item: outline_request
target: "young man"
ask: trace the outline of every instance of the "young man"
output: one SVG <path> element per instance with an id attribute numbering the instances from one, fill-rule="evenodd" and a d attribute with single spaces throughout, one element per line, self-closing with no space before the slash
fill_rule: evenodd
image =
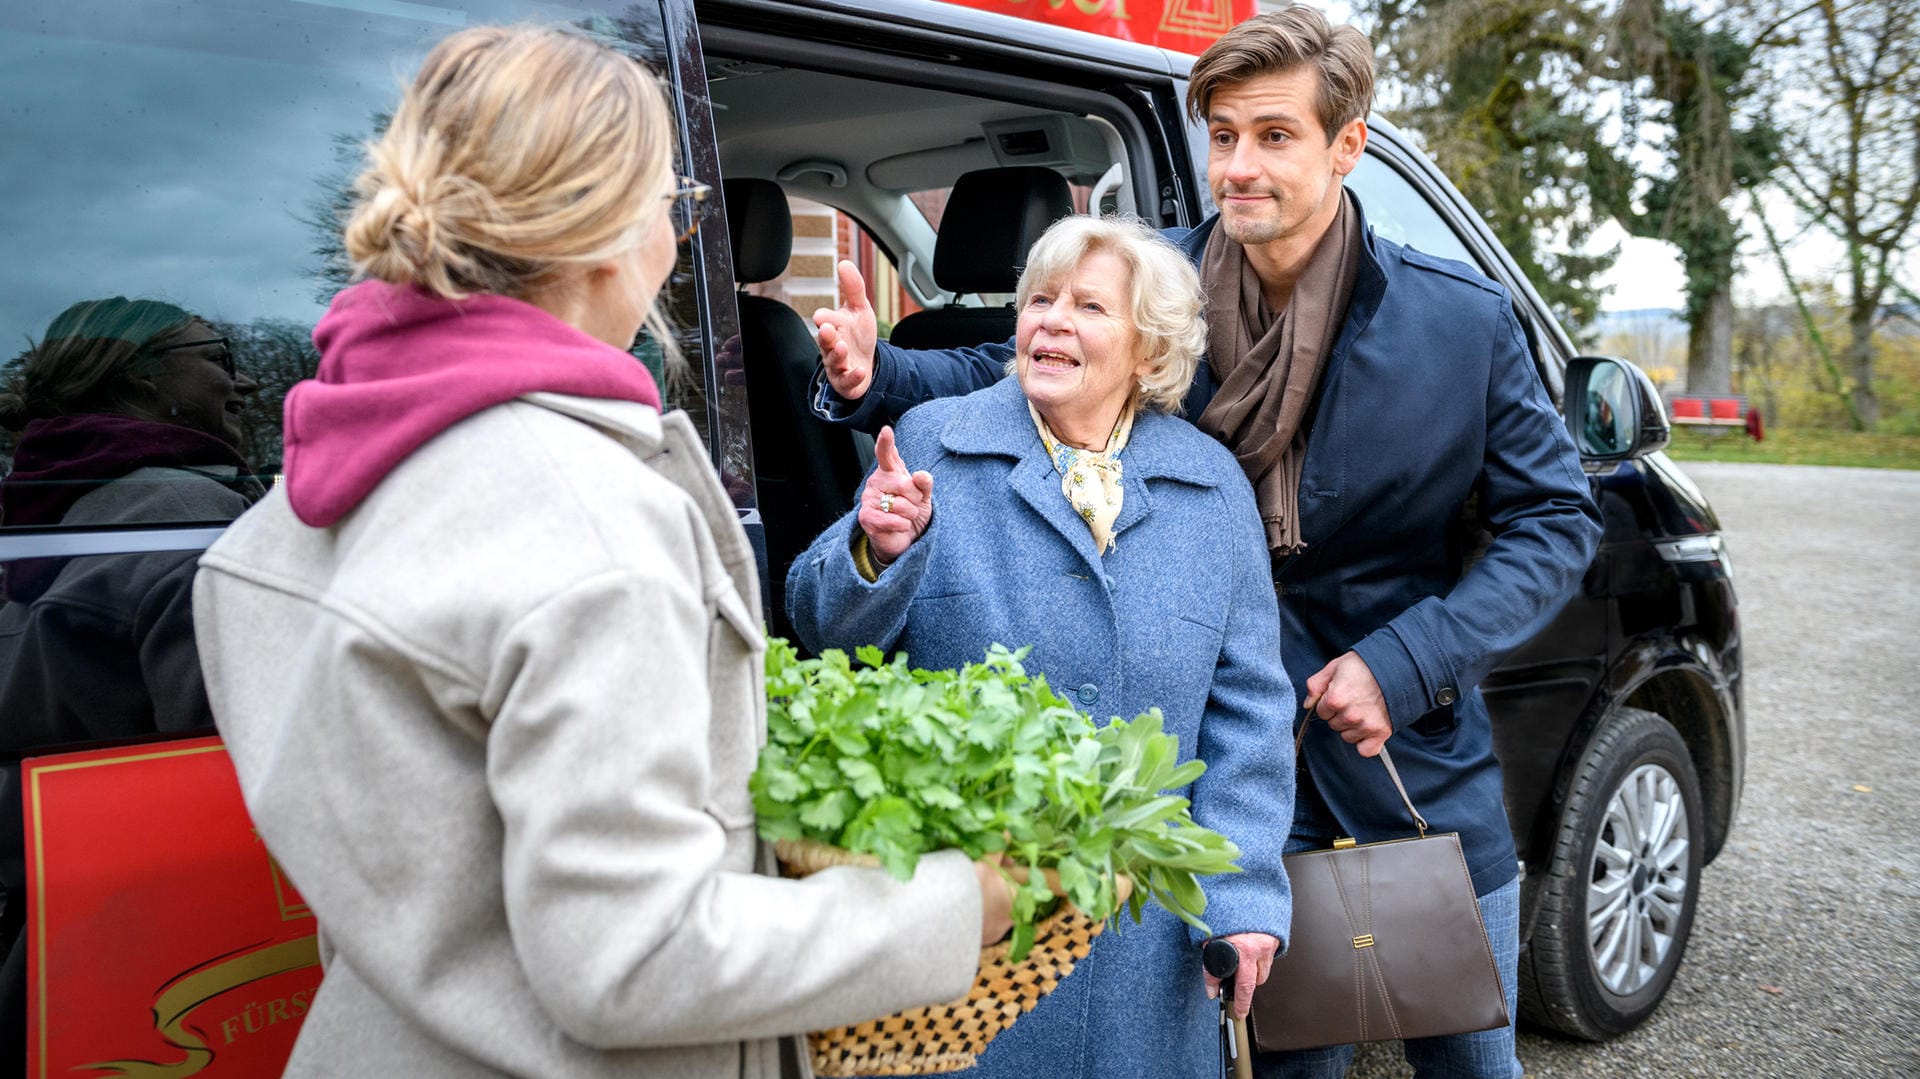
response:
<path id="1" fill-rule="evenodd" d="M 1307 731 L 1290 850 L 1325 848 L 1337 834 L 1368 842 L 1407 835 L 1406 811 L 1375 755 L 1388 739 L 1411 798 L 1434 830 L 1459 832 L 1510 1006 L 1515 1011 L 1519 900 L 1517 866 L 1486 709 L 1476 686 L 1502 655 L 1537 632 L 1564 602 L 1594 555 L 1600 526 L 1573 444 L 1539 377 L 1507 293 L 1466 265 L 1412 251 L 1370 234 L 1360 205 L 1342 186 L 1364 150 L 1373 80 L 1371 44 L 1353 27 L 1332 27 L 1316 9 L 1299 5 L 1236 26 L 1199 57 L 1190 76 L 1189 109 L 1209 127 L 1208 181 L 1218 213 L 1193 230 L 1168 234 L 1198 265 L 1208 300 L 1209 355 L 1185 401 L 1185 416 L 1233 450 L 1253 484 L 1270 545 L 1281 608 L 1283 662 L 1325 725 Z M 873 317 L 852 264 L 841 264 L 846 307 L 815 313 L 824 363 L 816 405 L 824 417 L 872 430 L 932 396 L 969 392 L 1001 376 L 1011 345 L 916 353 L 877 343 Z M 1419 1075 L 1520 1076 L 1512 1028 L 1408 1042 L 1407 1057 Z M 1261 1076 L 1344 1074 L 1352 1048 L 1261 1056 Z M 1460 519 L 1471 497 L 1493 542 L 1470 568 L 1465 563 Z"/>

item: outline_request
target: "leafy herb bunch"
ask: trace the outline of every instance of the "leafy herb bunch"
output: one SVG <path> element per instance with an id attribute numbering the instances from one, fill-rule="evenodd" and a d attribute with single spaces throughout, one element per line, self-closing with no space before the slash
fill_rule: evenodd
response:
<path id="1" fill-rule="evenodd" d="M 1095 919 L 1113 918 L 1120 904 L 1117 877 L 1124 874 L 1135 882 L 1126 906 L 1136 923 L 1149 899 L 1202 931 L 1206 898 L 1198 878 L 1237 871 L 1238 848 L 1223 835 L 1193 823 L 1187 798 L 1163 792 L 1184 788 L 1206 771 L 1203 761 L 1179 762 L 1178 739 L 1163 731 L 1159 710 L 1099 728 L 1021 665 L 1028 649 L 989 648 L 984 661 L 950 671 L 911 669 L 904 653 L 889 663 L 877 647 L 858 648 L 858 669 L 838 649 L 804 661 L 784 639 L 772 638 L 766 656 L 769 737 L 750 785 L 763 839 L 808 839 L 875 856 L 897 879 L 908 879 L 923 853 L 953 847 L 975 859 L 1003 852 L 1007 862 L 1029 870 L 1014 892 L 1013 962 L 1024 957 L 1054 896 L 1048 870 L 1075 905 Z"/>

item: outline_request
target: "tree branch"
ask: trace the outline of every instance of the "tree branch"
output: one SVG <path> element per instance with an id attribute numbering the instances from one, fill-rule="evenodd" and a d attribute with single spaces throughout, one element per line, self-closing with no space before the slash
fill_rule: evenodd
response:
<path id="1" fill-rule="evenodd" d="M 1809 338 L 1823 366 L 1833 381 L 1835 395 L 1846 411 L 1852 428 L 1857 431 L 1865 430 L 1865 425 L 1847 390 L 1846 384 L 1792 273 L 1786 254 L 1756 198 L 1753 207 L 1769 247 L 1774 256 L 1783 279 L 1793 299 Z"/>
<path id="2" fill-rule="evenodd" d="M 1779 186 L 1802 210 L 1837 234 L 1841 229 L 1844 218 L 1837 207 L 1832 204 L 1829 194 L 1802 174 L 1800 165 L 1790 158 L 1783 158 L 1782 165 L 1801 190 L 1796 192 L 1791 186 L 1784 184 Z"/>

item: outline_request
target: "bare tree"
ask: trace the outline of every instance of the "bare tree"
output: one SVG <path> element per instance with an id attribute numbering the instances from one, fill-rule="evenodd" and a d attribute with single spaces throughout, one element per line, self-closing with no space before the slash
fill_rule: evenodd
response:
<path id="1" fill-rule="evenodd" d="M 1844 242 L 1847 261 L 1844 297 L 1849 335 L 1841 354 L 1854 426 L 1872 428 L 1881 412 L 1874 384 L 1875 332 L 1889 294 L 1906 294 L 1896 277 L 1920 213 L 1920 0 L 1820 0 L 1782 19 L 1783 28 L 1793 34 L 1782 47 L 1784 84 L 1778 98 L 1786 138 L 1781 159 L 1781 184 L 1803 213 Z"/>
<path id="2" fill-rule="evenodd" d="M 1736 194 L 1764 180 L 1771 166 L 1777 135 L 1745 102 L 1757 86 L 1752 72 L 1756 38 L 1745 38 L 1726 8 L 1712 15 L 1666 0 L 1621 0 L 1611 20 L 1606 52 L 1611 74 L 1625 86 L 1621 144 L 1591 149 L 1591 181 L 1597 202 L 1632 234 L 1673 243 L 1679 250 L 1687 282 L 1685 313 L 1689 328 L 1686 386 L 1690 392 L 1730 392 L 1735 317 L 1732 293 L 1740 236 L 1732 208 Z M 1630 163 L 1643 120 L 1660 133 L 1651 140 L 1663 166 L 1651 175 Z"/>
<path id="3" fill-rule="evenodd" d="M 264 473 L 279 472 L 283 456 L 282 419 L 284 401 L 291 388 L 301 380 L 314 377 L 320 358 L 311 338 L 311 326 L 284 319 L 264 318 L 242 323 L 214 322 L 216 327 L 230 342 L 237 367 L 256 381 L 259 387 L 242 412 L 243 430 L 242 456 L 257 470 Z"/>
<path id="4" fill-rule="evenodd" d="M 1382 80 L 1382 111 L 1394 122 L 1418 134 L 1425 147 L 1476 208 L 1545 299 L 1577 334 L 1588 330 L 1597 314 L 1600 290 L 1594 279 L 1610 265 L 1617 252 L 1581 253 L 1599 220 L 1590 211 L 1585 154 L 1596 142 L 1601 120 L 1596 110 L 1591 58 L 1598 31 L 1592 3 L 1585 0 L 1361 0 L 1355 8 L 1375 19 L 1373 34 Z"/>

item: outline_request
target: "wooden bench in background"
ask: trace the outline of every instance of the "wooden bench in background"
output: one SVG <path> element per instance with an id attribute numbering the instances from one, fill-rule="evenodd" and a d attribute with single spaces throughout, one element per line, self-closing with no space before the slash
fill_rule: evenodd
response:
<path id="1" fill-rule="evenodd" d="M 1668 399 L 1671 419 L 1674 426 L 1696 426 L 1708 428 L 1742 428 L 1758 440 L 1757 425 L 1749 417 L 1750 410 L 1746 396 L 1735 394 L 1674 394 Z"/>

